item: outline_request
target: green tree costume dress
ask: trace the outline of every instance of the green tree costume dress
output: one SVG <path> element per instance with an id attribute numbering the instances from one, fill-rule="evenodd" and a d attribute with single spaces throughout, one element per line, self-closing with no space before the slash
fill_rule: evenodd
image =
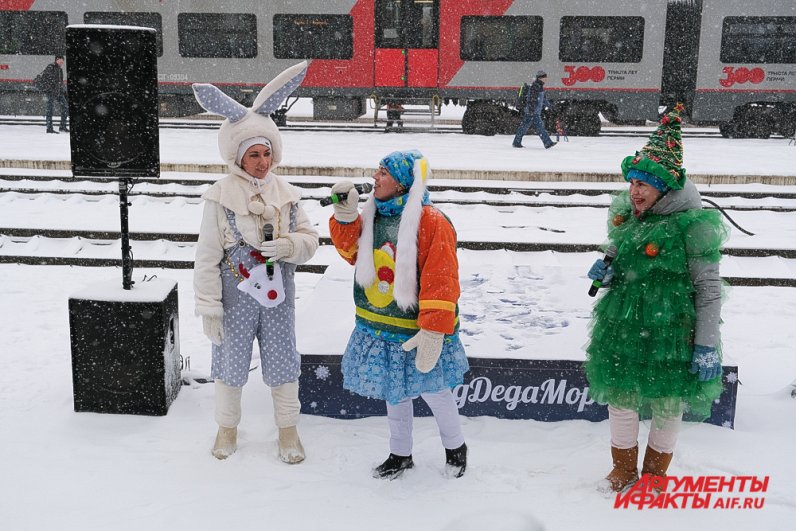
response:
<path id="1" fill-rule="evenodd" d="M 618 194 L 611 206 L 608 221 L 608 242 L 616 246 L 617 254 L 613 262 L 614 278 L 594 308 L 585 368 L 589 383 L 591 397 L 599 403 L 648 414 L 650 405 L 656 416 L 676 416 L 684 409 L 691 418 L 703 419 L 709 417 L 712 404 L 722 391 L 722 377 L 701 383 L 690 371 L 697 320 L 694 283 L 689 269 L 694 263 L 715 264 L 720 260 L 720 247 L 729 234 L 717 211 L 691 208 L 662 215 L 652 209 L 638 216 L 634 215 L 628 191 Z"/>

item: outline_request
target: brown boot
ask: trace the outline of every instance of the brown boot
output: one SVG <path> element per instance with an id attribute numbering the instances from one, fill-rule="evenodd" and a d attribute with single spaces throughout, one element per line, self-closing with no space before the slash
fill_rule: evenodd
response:
<path id="1" fill-rule="evenodd" d="M 638 479 L 638 445 L 628 449 L 621 449 L 611 446 L 611 452 L 613 463 L 613 469 L 606 477 L 604 482 L 600 487 L 600 491 L 615 492 L 620 492 L 635 483 Z"/>
<path id="2" fill-rule="evenodd" d="M 642 469 L 642 475 L 647 474 L 660 477 L 665 477 L 673 456 L 673 453 L 662 453 L 655 450 L 648 445 L 644 457 Z"/>

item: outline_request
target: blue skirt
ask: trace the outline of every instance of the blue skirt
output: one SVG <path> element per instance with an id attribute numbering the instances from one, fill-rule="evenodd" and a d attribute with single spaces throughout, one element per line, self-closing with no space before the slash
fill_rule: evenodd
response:
<path id="1" fill-rule="evenodd" d="M 464 374 L 470 369 L 464 349 L 457 334 L 445 336 L 440 359 L 434 369 L 424 374 L 417 370 L 415 366 L 416 349 L 408 352 L 402 349 L 402 341 L 389 341 L 376 336 L 358 325 L 354 330 L 343 355 L 342 368 L 345 389 L 366 397 L 385 400 L 391 404 L 396 404 L 407 398 L 416 398 L 422 393 L 433 393 L 453 388 L 462 383 Z"/>

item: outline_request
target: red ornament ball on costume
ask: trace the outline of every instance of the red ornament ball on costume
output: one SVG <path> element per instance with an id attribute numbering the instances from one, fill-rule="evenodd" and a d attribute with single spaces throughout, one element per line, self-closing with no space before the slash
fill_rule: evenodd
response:
<path id="1" fill-rule="evenodd" d="M 620 226 L 625 220 L 624 216 L 618 214 L 613 217 L 612 222 L 612 226 L 616 227 Z"/>
<path id="2" fill-rule="evenodd" d="M 661 121 L 662 124 L 668 124 L 670 120 L 668 114 L 666 117 L 665 115 Z"/>
<path id="3" fill-rule="evenodd" d="M 379 280 L 389 282 L 387 283 L 392 283 L 394 279 L 394 271 L 388 267 L 384 266 L 378 269 L 377 275 Z"/>
<path id="4" fill-rule="evenodd" d="M 267 295 L 268 299 L 273 300 L 277 299 L 278 295 L 277 291 L 272 289 L 267 292 Z"/>
<path id="5" fill-rule="evenodd" d="M 659 253 L 660 250 L 658 245 L 653 242 L 651 242 L 646 245 L 645 250 L 645 254 L 649 257 L 656 257 Z"/>

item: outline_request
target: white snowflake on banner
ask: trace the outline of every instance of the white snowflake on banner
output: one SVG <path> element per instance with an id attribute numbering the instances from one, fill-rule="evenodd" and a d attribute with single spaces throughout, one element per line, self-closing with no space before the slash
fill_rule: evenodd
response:
<path id="1" fill-rule="evenodd" d="M 736 372 L 731 372 L 727 374 L 726 379 L 728 383 L 732 384 L 738 381 L 738 376 Z"/>
<path id="2" fill-rule="evenodd" d="M 316 409 L 318 405 L 317 402 L 314 401 L 310 403 L 310 406 L 312 409 Z"/>
<path id="3" fill-rule="evenodd" d="M 726 428 L 730 428 L 732 427 L 732 423 L 729 421 L 724 421 L 722 424 L 722 426 Z"/>
<path id="4" fill-rule="evenodd" d="M 317 379 L 326 381 L 325 380 L 330 376 L 330 371 L 328 367 L 327 366 L 319 365 L 315 370 L 315 375 Z"/>
<path id="5" fill-rule="evenodd" d="M 347 410 L 343 409 L 341 409 L 340 412 L 341 415 L 345 415 L 347 414 Z"/>

